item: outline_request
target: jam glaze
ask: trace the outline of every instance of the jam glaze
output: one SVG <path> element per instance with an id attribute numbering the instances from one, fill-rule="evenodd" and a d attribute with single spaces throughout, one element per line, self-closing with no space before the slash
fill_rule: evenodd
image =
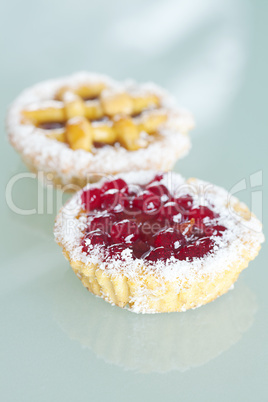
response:
<path id="1" fill-rule="evenodd" d="M 195 205 L 193 196 L 189 194 L 183 194 L 178 196 L 171 194 L 167 187 L 162 183 L 163 175 L 158 173 L 148 184 L 139 186 L 128 184 L 120 178 L 105 182 L 101 188 L 94 187 L 84 190 L 81 196 L 82 207 L 87 217 L 87 225 L 81 243 L 83 252 L 87 254 L 96 246 L 100 247 L 105 256 L 105 260 L 120 259 L 125 250 L 130 250 L 134 259 L 142 259 L 148 262 L 155 262 L 159 260 L 166 261 L 170 259 L 191 261 L 195 258 L 201 258 L 213 252 L 216 237 L 221 237 L 227 228 L 219 223 L 219 214 L 213 211 L 213 206 Z"/>

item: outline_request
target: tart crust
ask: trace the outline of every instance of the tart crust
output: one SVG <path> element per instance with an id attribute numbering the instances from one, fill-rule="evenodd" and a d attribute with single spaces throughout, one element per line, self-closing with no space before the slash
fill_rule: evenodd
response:
<path id="1" fill-rule="evenodd" d="M 63 253 L 69 261 L 74 272 L 88 290 L 92 293 L 103 298 L 107 301 L 120 307 L 125 307 L 127 304 L 131 310 L 135 312 L 149 313 L 160 312 L 178 312 L 198 307 L 212 301 L 227 292 L 237 279 L 241 271 L 247 267 L 250 260 L 256 257 L 261 247 L 256 250 L 253 257 L 245 252 L 243 256 L 226 267 L 225 271 L 212 276 L 207 274 L 190 283 L 183 281 L 179 279 L 175 282 L 167 281 L 163 281 L 147 273 L 145 267 L 141 267 L 141 272 L 135 280 L 127 278 L 124 274 L 112 275 L 100 269 L 99 264 L 93 264 L 89 266 L 81 262 L 72 261 L 67 251 L 63 248 Z M 147 293 L 142 296 L 142 302 L 140 296 L 145 288 Z M 178 294 L 178 287 L 183 288 Z"/>
<path id="2" fill-rule="evenodd" d="M 63 248 L 63 253 L 69 262 L 74 272 L 88 290 L 94 294 L 101 297 L 110 303 L 122 307 L 126 307 L 137 313 L 150 313 L 183 311 L 206 304 L 229 290 L 237 279 L 241 271 L 247 267 L 250 260 L 254 259 L 258 254 L 264 239 L 261 229 L 261 224 L 245 205 L 229 195 L 226 191 L 218 187 L 210 185 L 210 193 L 215 195 L 220 202 L 227 208 L 227 202 L 233 204 L 233 209 L 236 213 L 235 234 L 222 250 L 215 250 L 213 254 L 193 261 L 177 261 L 172 264 L 161 265 L 147 262 L 140 260 L 135 266 L 131 266 L 131 261 L 126 265 L 124 261 L 106 266 L 102 261 L 95 262 L 94 256 L 89 255 L 85 260 L 80 246 L 72 241 L 73 236 L 79 241 L 82 232 L 77 226 L 74 230 L 73 222 L 78 217 L 80 193 L 74 196 L 60 211 L 56 219 L 55 230 L 55 236 L 57 243 Z M 134 172 L 130 174 L 120 175 L 127 183 L 131 183 L 136 174 L 135 184 L 139 183 L 138 179 L 144 176 L 153 178 L 156 172 Z M 209 184 L 196 179 L 189 179 L 183 183 L 196 186 Z M 166 173 L 176 179 L 183 180 L 179 175 L 173 172 Z M 71 230 L 66 234 L 68 228 Z"/>
<path id="3" fill-rule="evenodd" d="M 94 182 L 104 175 L 139 170 L 149 170 L 153 169 L 166 171 L 170 170 L 178 158 L 185 156 L 190 148 L 190 143 L 188 131 L 194 126 L 192 116 L 188 111 L 178 108 L 173 98 L 165 91 L 154 84 L 138 84 L 132 81 L 128 81 L 121 83 L 116 82 L 105 76 L 98 74 L 83 72 L 64 78 L 42 82 L 24 91 L 14 102 L 11 106 L 7 118 L 7 130 L 10 143 L 18 152 L 29 169 L 34 172 L 42 171 L 54 185 L 59 186 L 71 185 L 82 187 L 88 182 Z M 37 127 L 31 122 L 22 122 L 22 111 L 30 105 L 37 108 L 40 103 L 53 99 L 61 89 L 67 86 L 74 88 L 85 85 L 92 85 L 97 83 L 102 83 L 114 93 L 118 91 L 141 93 L 141 94 L 152 93 L 156 94 L 160 101 L 159 107 L 167 116 L 167 120 L 158 128 L 159 136 L 146 147 L 130 151 L 121 146 L 107 145 L 92 152 L 88 152 L 82 149 L 73 150 L 65 143 L 49 137 L 43 129 Z"/>

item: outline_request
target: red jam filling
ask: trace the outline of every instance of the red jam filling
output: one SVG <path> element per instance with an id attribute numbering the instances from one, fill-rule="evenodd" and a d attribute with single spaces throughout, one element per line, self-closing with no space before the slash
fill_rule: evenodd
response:
<path id="1" fill-rule="evenodd" d="M 160 260 L 165 261 L 173 257 L 178 260 L 186 260 L 190 261 L 196 258 L 200 258 L 212 253 L 215 242 L 215 236 L 221 236 L 227 228 L 218 223 L 219 215 L 210 208 L 206 206 L 193 207 L 194 203 L 193 197 L 188 194 L 173 198 L 166 186 L 161 183 L 163 175 L 158 173 L 151 182 L 144 186 L 128 185 L 123 179 L 117 179 L 105 182 L 101 188 L 91 188 L 83 192 L 81 197 L 83 206 L 89 218 L 88 223 L 82 242 L 82 251 L 88 254 L 95 245 L 102 246 L 107 260 L 114 258 L 120 258 L 122 252 L 127 249 L 131 250 L 134 259 L 142 259 L 154 262 Z"/>

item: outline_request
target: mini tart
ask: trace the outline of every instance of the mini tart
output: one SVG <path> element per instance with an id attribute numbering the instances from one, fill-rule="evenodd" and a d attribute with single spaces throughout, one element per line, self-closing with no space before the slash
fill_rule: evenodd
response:
<path id="1" fill-rule="evenodd" d="M 247 207 L 223 189 L 197 179 L 186 180 L 174 172 L 162 173 L 143 171 L 123 174 L 110 180 L 103 179 L 94 185 L 90 184 L 73 196 L 60 211 L 56 219 L 54 232 L 57 243 L 61 246 L 74 271 L 87 289 L 111 303 L 138 313 L 148 313 L 182 311 L 208 303 L 229 290 L 240 273 L 257 254 L 264 239 L 260 222 L 250 212 Z"/>
<path id="2" fill-rule="evenodd" d="M 138 84 L 132 81 L 116 82 L 106 76 L 83 72 L 64 78 L 42 82 L 24 91 L 15 101 L 9 111 L 7 119 L 7 129 L 10 142 L 19 153 L 30 170 L 43 172 L 57 185 L 66 185 L 71 184 L 83 187 L 86 183 L 95 181 L 105 174 L 114 174 L 136 170 L 145 170 L 156 169 L 167 171 L 172 168 L 177 159 L 183 156 L 189 151 L 190 143 L 188 132 L 193 126 L 192 116 L 186 111 L 178 109 L 172 97 L 164 90 L 153 84 Z"/>

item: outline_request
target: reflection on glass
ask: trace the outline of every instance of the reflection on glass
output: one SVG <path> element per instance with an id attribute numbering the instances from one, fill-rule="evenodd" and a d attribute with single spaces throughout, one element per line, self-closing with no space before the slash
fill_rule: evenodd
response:
<path id="1" fill-rule="evenodd" d="M 235 289 L 214 302 L 195 310 L 188 311 L 184 313 L 172 313 L 149 315 L 140 315 L 112 306 L 87 292 L 75 279 L 73 274 L 70 270 L 63 278 L 61 283 L 55 289 L 56 296 L 55 315 L 59 324 L 72 340 L 76 340 L 84 347 L 92 349 L 97 356 L 110 363 L 132 370 L 143 372 L 165 372 L 173 370 L 184 371 L 192 367 L 203 365 L 229 348 L 240 339 L 243 333 L 251 326 L 257 307 L 254 294 L 241 282 L 236 285 Z"/>

